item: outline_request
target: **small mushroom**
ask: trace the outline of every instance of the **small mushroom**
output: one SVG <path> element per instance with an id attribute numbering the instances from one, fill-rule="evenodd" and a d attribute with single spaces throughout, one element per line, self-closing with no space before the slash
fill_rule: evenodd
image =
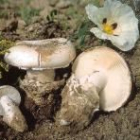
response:
<path id="1" fill-rule="evenodd" d="M 3 116 L 3 121 L 8 125 L 15 130 L 19 132 L 23 132 L 23 131 L 27 130 L 28 127 L 26 121 L 19 108 L 20 107 L 18 107 L 21 101 L 21 98 L 19 93 L 14 87 L 6 85 L 0 87 L 0 116 Z"/>
<path id="2" fill-rule="evenodd" d="M 78 56 L 73 65 L 72 70 L 72 74 L 63 90 L 61 95 L 62 97 L 62 101 L 60 109 L 56 115 L 56 122 L 61 125 L 65 125 L 74 126 L 73 129 L 77 129 L 79 130 L 87 126 L 90 122 L 93 117 L 94 113 L 99 110 L 108 111 L 106 112 L 114 111 L 123 106 L 129 97 L 131 93 L 131 88 L 132 86 L 130 72 L 128 67 L 126 63 L 122 57 L 118 53 L 111 49 L 103 46 L 89 49 Z"/>
<path id="3" fill-rule="evenodd" d="M 5 54 L 4 58 L 7 63 L 13 66 L 20 67 L 18 68 L 27 70 L 27 73 L 24 80 L 20 82 L 21 86 L 26 92 L 28 96 L 29 97 L 33 99 L 37 105 L 41 105 L 45 104 L 45 96 L 54 89 L 57 89 L 59 86 L 64 84 L 64 80 L 63 79 L 59 81 L 54 81 L 55 73 L 54 69 L 60 68 L 64 68 L 68 66 L 76 56 L 75 48 L 73 46 L 71 42 L 64 38 L 56 38 L 52 39 L 41 40 L 31 41 L 25 41 L 17 42 L 16 45 L 10 48 L 8 53 Z"/>

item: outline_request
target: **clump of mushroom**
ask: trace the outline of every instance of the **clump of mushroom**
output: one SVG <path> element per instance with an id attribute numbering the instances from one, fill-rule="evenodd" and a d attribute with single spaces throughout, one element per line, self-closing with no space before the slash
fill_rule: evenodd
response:
<path id="1" fill-rule="evenodd" d="M 18 107 L 21 101 L 21 98 L 19 93 L 15 88 L 11 86 L 5 85 L 6 86 L 1 86 L 0 89 L 0 116 L 3 116 L 3 121 L 8 125 L 15 130 L 19 132 L 23 132 L 23 131 L 27 130 L 28 127 L 26 121 L 19 108 L 20 107 Z"/>
<path id="2" fill-rule="evenodd" d="M 47 93 L 51 93 L 52 90 L 57 89 L 62 85 L 64 84 L 64 79 L 62 79 L 58 81 L 54 81 L 55 75 L 55 69 L 60 68 L 64 68 L 68 66 L 72 61 L 75 58 L 76 54 L 75 49 L 71 42 L 64 38 L 55 38 L 53 39 L 40 40 L 32 41 L 25 41 L 17 42 L 16 45 L 10 48 L 8 53 L 5 54 L 4 58 L 7 63 L 13 66 L 20 67 L 18 68 L 27 70 L 27 73 L 24 79 L 20 83 L 20 87 L 24 89 L 28 96 L 29 97 L 33 99 L 37 105 L 42 105 L 46 104 L 47 99 L 44 97 L 48 98 L 49 94 Z"/>
<path id="3" fill-rule="evenodd" d="M 56 122 L 63 126 L 69 125 L 74 129 L 79 130 L 87 126 L 91 121 L 95 112 L 99 110 L 108 111 L 106 112 L 114 111 L 121 107 L 126 102 L 129 97 L 131 93 L 131 78 L 129 69 L 126 63 L 122 57 L 118 53 L 111 49 L 106 47 L 100 47 L 92 48 L 80 54 L 75 61 L 72 68 L 72 74 L 62 91 L 62 101 L 60 109 L 56 115 Z"/>

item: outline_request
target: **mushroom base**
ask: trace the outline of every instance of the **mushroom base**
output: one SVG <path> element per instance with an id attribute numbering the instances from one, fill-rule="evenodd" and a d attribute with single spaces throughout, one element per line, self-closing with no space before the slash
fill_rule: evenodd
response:
<path id="1" fill-rule="evenodd" d="M 95 111 L 99 108 L 99 97 L 98 95 L 95 87 L 89 87 L 88 90 L 83 88 L 83 86 L 78 84 L 79 83 L 75 80 L 74 82 L 72 78 L 70 78 L 70 79 L 67 83 L 67 84 L 64 88 L 61 95 L 62 97 L 62 101 L 60 109 L 57 113 L 56 116 L 56 122 L 61 128 L 62 131 L 62 125 L 64 128 L 64 132 L 65 130 L 67 131 L 66 127 L 69 128 L 70 126 L 70 131 L 75 132 L 79 131 L 88 126 L 91 121 Z"/>
<path id="2" fill-rule="evenodd" d="M 23 79 L 25 80 L 20 81 L 20 86 L 26 93 L 26 95 L 34 101 L 36 105 L 43 106 L 47 105 L 50 101 L 51 103 L 53 99 L 52 98 L 52 92 L 56 90 L 61 86 L 64 85 L 65 81 L 66 80 L 55 81 L 43 83 L 39 82 L 35 80 Z"/>

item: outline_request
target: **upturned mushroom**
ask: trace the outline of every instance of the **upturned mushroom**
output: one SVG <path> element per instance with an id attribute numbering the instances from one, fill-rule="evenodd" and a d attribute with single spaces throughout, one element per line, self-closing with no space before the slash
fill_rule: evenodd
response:
<path id="1" fill-rule="evenodd" d="M 3 121 L 9 126 L 15 130 L 19 132 L 23 132 L 23 131 L 27 130 L 28 127 L 26 121 L 19 108 L 20 107 L 18 107 L 21 101 L 21 98 L 19 93 L 14 87 L 6 85 L 0 87 L 0 116 L 3 116 Z"/>
<path id="2" fill-rule="evenodd" d="M 26 69 L 27 73 L 24 79 L 20 83 L 21 88 L 23 88 L 29 97 L 33 99 L 37 105 L 44 105 L 46 101 L 45 97 L 47 97 L 48 93 L 50 93 L 53 89 L 57 89 L 59 86 L 64 84 L 64 80 L 63 79 L 59 81 L 54 81 L 55 73 L 55 69 L 60 68 L 64 68 L 66 67 L 72 62 L 76 55 L 75 49 L 71 42 L 64 38 L 55 38 L 53 39 L 40 40 L 32 41 L 25 41 L 17 42 L 16 45 L 10 48 L 8 53 L 5 54 L 4 58 L 6 62 L 10 65 L 18 67 L 21 69 Z"/>
<path id="3" fill-rule="evenodd" d="M 130 72 L 128 67 L 126 63 L 122 57 L 118 53 L 111 49 L 106 47 L 102 47 L 98 47 L 89 49 L 78 56 L 73 65 L 72 70 L 72 74 L 62 91 L 62 101 L 60 109 L 56 115 L 56 120 L 57 124 L 64 126 L 68 125 L 74 129 L 79 130 L 87 126 L 91 121 L 96 111 L 101 110 L 108 112 L 116 110 L 125 104 L 131 93 L 131 88 L 132 86 Z"/>

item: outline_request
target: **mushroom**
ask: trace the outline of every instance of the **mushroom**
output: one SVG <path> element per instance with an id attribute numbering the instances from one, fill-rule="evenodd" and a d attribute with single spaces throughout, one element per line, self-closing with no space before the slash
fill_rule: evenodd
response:
<path id="1" fill-rule="evenodd" d="M 84 52 L 79 55 L 75 61 L 72 67 L 72 74 L 61 93 L 62 101 L 60 109 L 56 115 L 56 122 L 61 126 L 65 125 L 74 126 L 73 129 L 79 130 L 87 126 L 91 121 L 96 111 L 101 110 L 108 112 L 116 110 L 125 104 L 131 93 L 131 89 L 132 85 L 130 73 L 129 69 L 126 63 L 122 57 L 118 53 L 111 49 L 104 46 L 100 47 L 99 46 L 95 48 L 91 48 Z"/>
<path id="2" fill-rule="evenodd" d="M 21 86 L 26 92 L 28 96 L 29 97 L 33 99 L 37 105 L 41 105 L 45 104 L 45 98 L 44 100 L 45 95 L 50 92 L 54 89 L 57 89 L 59 86 L 64 84 L 64 80 L 54 81 L 55 73 L 55 69 L 60 68 L 64 68 L 68 66 L 76 56 L 75 48 L 73 46 L 71 42 L 64 38 L 56 38 L 52 39 L 41 40 L 31 41 L 25 41 L 17 42 L 15 46 L 11 47 L 4 57 L 5 61 L 10 65 L 18 67 L 21 69 L 26 69 L 27 73 L 24 80 L 20 82 Z"/>
<path id="3" fill-rule="evenodd" d="M 6 85 L 0 87 L 0 116 L 3 116 L 3 121 L 8 125 L 15 130 L 19 132 L 23 132 L 23 131 L 27 130 L 28 127 L 26 121 L 19 108 L 20 107 L 18 107 L 21 101 L 21 98 L 19 93 L 14 87 Z"/>

